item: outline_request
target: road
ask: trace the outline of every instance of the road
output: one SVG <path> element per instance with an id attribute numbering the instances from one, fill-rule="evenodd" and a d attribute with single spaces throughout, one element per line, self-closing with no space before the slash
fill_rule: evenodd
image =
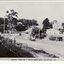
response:
<path id="1" fill-rule="evenodd" d="M 31 30 L 27 30 L 26 32 L 30 32 L 29 33 L 29 34 L 26 34 L 25 32 L 21 34 L 23 35 L 21 36 L 18 35 L 20 34 L 11 34 L 9 38 L 13 40 L 15 38 L 17 43 L 24 43 L 28 45 L 30 47 L 34 48 L 36 50 L 44 50 L 49 53 L 52 54 L 53 54 L 60 57 L 61 58 L 63 58 L 64 56 L 64 43 L 62 42 L 56 41 L 52 41 L 45 39 L 41 39 L 43 40 L 38 39 L 35 41 L 31 41 L 29 40 L 30 33 Z"/>

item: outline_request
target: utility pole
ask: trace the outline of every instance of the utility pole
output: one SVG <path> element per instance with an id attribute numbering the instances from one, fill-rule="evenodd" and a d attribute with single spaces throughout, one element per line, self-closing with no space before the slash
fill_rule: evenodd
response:
<path id="1" fill-rule="evenodd" d="M 4 17 L 4 39 L 5 37 L 5 15 Z"/>
<path id="2" fill-rule="evenodd" d="M 40 38 L 40 27 L 39 29 L 39 40 Z"/>

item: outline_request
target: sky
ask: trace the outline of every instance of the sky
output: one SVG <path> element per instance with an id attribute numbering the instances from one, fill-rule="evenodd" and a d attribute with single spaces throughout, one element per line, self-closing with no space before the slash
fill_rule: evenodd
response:
<path id="1" fill-rule="evenodd" d="M 43 24 L 42 23 L 45 18 L 48 18 L 50 22 L 54 20 L 56 20 L 60 23 L 64 22 L 64 2 L 23 2 L 17 1 L 19 2 L 0 2 L 0 17 L 4 17 L 6 15 L 6 11 L 9 10 L 13 9 L 18 12 L 18 18 L 19 18 L 23 19 L 21 18 L 26 19 L 33 19 L 37 20 L 39 24 Z"/>

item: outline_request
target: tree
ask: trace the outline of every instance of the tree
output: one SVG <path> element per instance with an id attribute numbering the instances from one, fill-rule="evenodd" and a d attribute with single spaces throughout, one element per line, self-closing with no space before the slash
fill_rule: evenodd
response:
<path id="1" fill-rule="evenodd" d="M 3 24 L 4 24 L 4 18 L 1 17 L 0 20 L 0 25 Z"/>
<path id="2" fill-rule="evenodd" d="M 17 13 L 18 15 L 18 13 L 12 9 L 9 11 L 11 12 L 7 11 L 6 10 L 7 15 L 5 16 L 7 16 L 9 21 L 13 21 L 11 20 L 15 17 L 13 16 L 18 17 Z"/>
<path id="3" fill-rule="evenodd" d="M 14 28 L 18 31 L 25 31 L 26 30 L 26 26 L 22 26 L 21 24 L 17 26 Z"/>
<path id="4" fill-rule="evenodd" d="M 57 20 L 53 20 L 52 22 L 53 24 L 59 22 Z"/>
<path id="5" fill-rule="evenodd" d="M 37 20 L 33 19 L 32 20 L 28 19 L 19 19 L 19 23 L 20 22 L 24 25 L 29 26 L 36 25 L 37 24 Z"/>
<path id="6" fill-rule="evenodd" d="M 50 23 L 49 24 L 49 19 L 47 18 L 43 21 L 42 25 L 43 23 L 44 28 L 46 28 L 47 29 Z"/>
<path id="7" fill-rule="evenodd" d="M 32 19 L 31 23 L 32 21 L 32 25 L 36 25 L 37 24 L 37 20 L 33 19 Z"/>
<path id="8" fill-rule="evenodd" d="M 47 18 L 43 21 L 42 25 L 43 24 L 42 32 L 43 31 L 45 34 L 46 32 L 46 30 L 50 28 L 49 27 L 50 23 L 48 18 Z"/>
<path id="9" fill-rule="evenodd" d="M 49 29 L 52 28 L 53 28 L 53 24 L 51 22 L 49 25 Z"/>
<path id="10" fill-rule="evenodd" d="M 17 24 L 17 20 L 18 14 L 17 16 L 18 13 L 12 9 L 10 11 L 6 11 L 7 15 L 6 15 L 8 19 L 8 23 L 10 26 L 9 22 L 10 23 L 14 25 Z M 9 28 L 13 28 L 11 27 L 9 26 Z"/>
<path id="11" fill-rule="evenodd" d="M 64 30 L 64 23 L 62 23 L 62 26 Z"/>

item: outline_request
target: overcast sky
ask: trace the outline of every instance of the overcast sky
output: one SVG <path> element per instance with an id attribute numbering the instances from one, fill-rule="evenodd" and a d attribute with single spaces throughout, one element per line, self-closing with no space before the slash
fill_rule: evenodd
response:
<path id="1" fill-rule="evenodd" d="M 37 20 L 41 25 L 42 21 L 46 18 L 49 18 L 50 21 L 57 20 L 59 21 L 57 22 L 61 22 L 59 23 L 64 22 L 64 2 L 0 2 L 0 18 L 2 16 L 3 17 L 6 15 L 6 11 L 12 9 L 13 9 L 18 12 L 19 19 L 20 18 L 30 19 L 34 19 Z"/>

